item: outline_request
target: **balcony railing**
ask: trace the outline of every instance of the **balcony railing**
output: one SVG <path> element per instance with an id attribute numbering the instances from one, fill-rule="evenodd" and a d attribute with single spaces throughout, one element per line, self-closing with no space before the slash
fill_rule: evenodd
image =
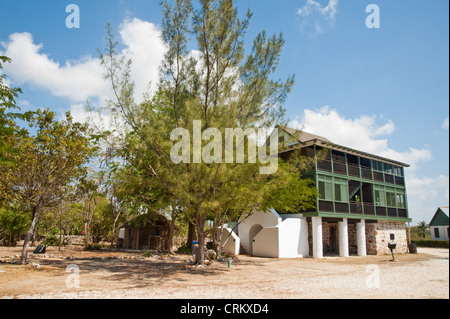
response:
<path id="1" fill-rule="evenodd" d="M 366 202 L 364 202 L 364 215 L 375 215 L 375 209 L 374 204 Z"/>
<path id="2" fill-rule="evenodd" d="M 354 164 L 348 163 L 348 175 L 356 177 L 360 177 L 360 173 L 359 166 Z"/>
<path id="3" fill-rule="evenodd" d="M 382 206 L 377 206 L 372 203 L 367 202 L 363 202 L 350 201 L 349 203 L 341 202 L 336 202 L 324 200 L 319 200 L 319 212 L 328 212 L 326 213 L 334 212 L 338 214 L 350 214 L 379 217 L 392 217 L 407 218 L 407 209 L 403 208 L 386 207 Z"/>
<path id="4" fill-rule="evenodd" d="M 367 167 L 365 167 L 361 166 L 361 173 L 363 178 L 372 180 L 372 172 L 371 168 Z"/>
<path id="5" fill-rule="evenodd" d="M 385 181 L 386 183 L 395 184 L 394 176 L 389 174 L 384 174 L 385 178 Z"/>
<path id="6" fill-rule="evenodd" d="M 395 183 L 396 185 L 405 186 L 405 182 L 403 177 L 399 176 L 395 176 Z"/>
<path id="7" fill-rule="evenodd" d="M 318 170 L 327 171 L 331 172 L 332 170 L 331 161 L 327 160 L 321 160 L 317 162 L 317 166 Z"/>
<path id="8" fill-rule="evenodd" d="M 344 174 L 345 175 L 347 174 L 347 170 L 345 162 L 335 161 L 333 163 L 333 169 L 334 173 Z"/>
<path id="9" fill-rule="evenodd" d="M 362 206 L 361 202 L 350 201 L 350 213 L 355 214 L 362 214 Z"/>
<path id="10" fill-rule="evenodd" d="M 373 173 L 373 177 L 375 181 L 385 182 L 384 181 L 384 176 L 382 172 L 380 172 L 374 171 Z"/>

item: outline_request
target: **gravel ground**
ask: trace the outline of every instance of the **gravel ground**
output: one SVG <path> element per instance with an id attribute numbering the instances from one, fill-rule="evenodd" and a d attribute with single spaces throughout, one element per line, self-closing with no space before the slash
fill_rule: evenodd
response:
<path id="1" fill-rule="evenodd" d="M 143 257 L 139 253 L 121 252 L 88 252 L 65 250 L 61 252 L 49 250 L 46 257 L 30 257 L 30 265 L 24 266 L 0 262 L 0 298 L 49 299 L 74 299 L 83 298 L 120 299 L 140 298 L 145 299 L 322 299 L 422 299 L 449 298 L 449 249 L 418 248 L 418 254 L 396 255 L 396 262 L 391 261 L 391 255 L 343 258 L 329 256 L 319 261 L 309 258 L 292 260 L 260 258 L 241 256 L 228 269 L 227 262 L 215 262 L 210 266 L 203 268 L 188 267 L 185 262 L 189 255 Z M 77 274 L 65 272 L 68 265 L 76 265 L 79 270 L 79 288 L 73 288 Z M 0 248 L 0 261 L 2 256 L 15 254 L 19 250 Z M 74 255 L 78 258 L 65 259 Z"/>

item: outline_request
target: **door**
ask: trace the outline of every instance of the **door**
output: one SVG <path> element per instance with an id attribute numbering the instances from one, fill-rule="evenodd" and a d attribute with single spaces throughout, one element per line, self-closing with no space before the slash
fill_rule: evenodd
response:
<path id="1" fill-rule="evenodd" d="M 338 253 L 337 233 L 337 228 L 335 224 L 331 224 L 333 225 L 330 225 L 330 247 L 331 253 Z"/>

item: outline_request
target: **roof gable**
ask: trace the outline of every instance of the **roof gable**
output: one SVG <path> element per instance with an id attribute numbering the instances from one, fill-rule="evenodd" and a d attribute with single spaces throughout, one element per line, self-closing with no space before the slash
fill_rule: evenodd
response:
<path id="1" fill-rule="evenodd" d="M 448 207 L 439 207 L 432 219 L 429 225 L 432 226 L 448 226 L 449 224 L 449 219 L 448 215 L 444 212 L 446 210 L 448 213 Z"/>

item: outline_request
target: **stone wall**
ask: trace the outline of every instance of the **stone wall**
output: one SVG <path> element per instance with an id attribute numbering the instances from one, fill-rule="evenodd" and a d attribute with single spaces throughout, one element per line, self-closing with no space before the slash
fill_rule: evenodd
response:
<path id="1" fill-rule="evenodd" d="M 408 249 L 407 240 L 406 222 L 384 221 L 380 221 L 376 224 L 366 224 L 366 229 L 367 253 L 373 255 L 377 255 L 390 254 L 390 249 L 388 248 L 388 244 L 390 241 L 390 236 L 392 233 L 395 237 L 395 241 L 397 245 L 393 253 L 407 253 Z"/>
<path id="2" fill-rule="evenodd" d="M 366 223 L 366 243 L 367 255 L 379 255 L 390 254 L 390 251 L 387 245 L 390 241 L 390 235 L 394 233 L 397 246 L 393 253 L 407 253 L 408 250 L 407 245 L 406 224 L 404 222 L 384 221 L 380 221 L 374 224 Z M 357 255 L 356 225 L 353 223 L 348 224 L 349 255 Z M 337 229 L 337 223 L 332 223 L 322 222 L 322 228 L 323 244 L 332 247 L 331 232 L 331 228 L 336 227 Z M 308 224 L 308 239 L 311 252 L 312 250 L 312 232 L 311 221 Z M 339 232 L 336 228 L 336 245 L 339 245 Z"/>

